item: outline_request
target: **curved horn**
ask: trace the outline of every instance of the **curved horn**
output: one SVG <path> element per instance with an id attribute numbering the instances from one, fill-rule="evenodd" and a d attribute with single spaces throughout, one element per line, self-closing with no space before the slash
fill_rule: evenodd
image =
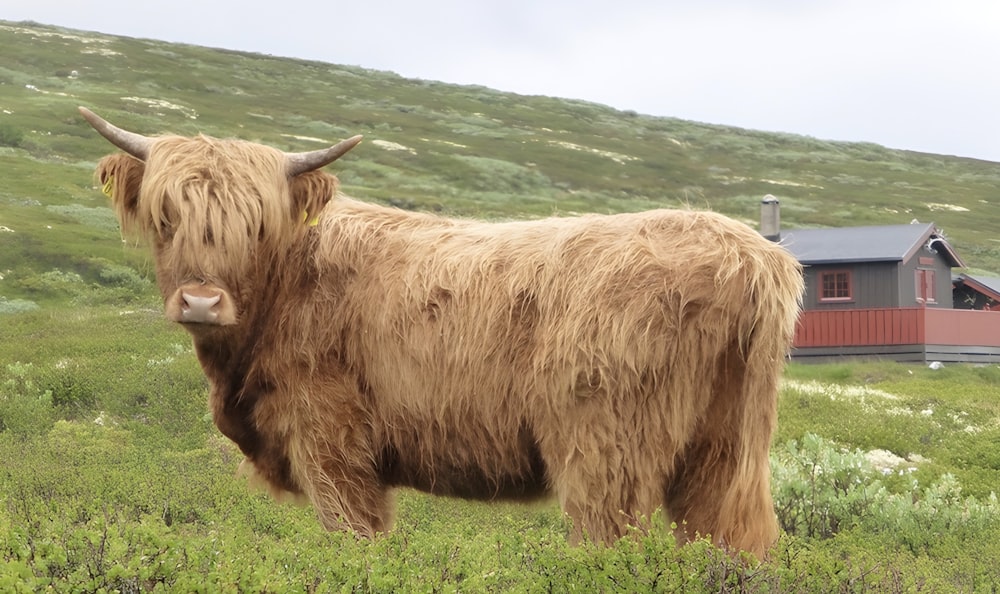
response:
<path id="1" fill-rule="evenodd" d="M 338 159 L 362 141 L 362 135 L 357 135 L 326 149 L 297 153 L 285 153 L 286 161 L 286 173 L 290 177 L 318 169 Z"/>
<path id="2" fill-rule="evenodd" d="M 79 107 L 79 111 L 92 127 L 112 144 L 136 158 L 145 161 L 148 156 L 153 140 L 148 137 L 119 128 L 111 124 L 84 107 Z"/>

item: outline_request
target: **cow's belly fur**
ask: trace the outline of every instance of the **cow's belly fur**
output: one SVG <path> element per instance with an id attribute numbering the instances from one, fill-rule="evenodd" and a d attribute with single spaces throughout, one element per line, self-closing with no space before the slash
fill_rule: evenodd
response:
<path id="1" fill-rule="evenodd" d="M 546 469 L 534 436 L 530 431 L 522 427 L 514 435 L 490 436 L 483 427 L 471 427 L 467 424 L 463 435 L 447 429 L 397 431 L 379 453 L 378 473 L 385 485 L 409 487 L 435 494 L 477 499 L 529 499 L 543 495 L 547 490 Z M 484 445 L 488 446 L 488 455 L 484 455 Z"/>
<path id="2" fill-rule="evenodd" d="M 376 388 L 362 396 L 355 392 L 343 393 L 338 387 L 358 385 L 358 381 L 327 377 L 318 381 L 313 392 L 298 392 L 298 399 L 285 392 L 257 392 L 251 413 L 243 419 L 224 414 L 215 420 L 248 456 L 240 470 L 258 487 L 263 487 L 280 500 L 299 500 L 310 493 L 310 482 L 317 479 L 317 458 L 324 458 L 322 472 L 335 476 L 344 471 L 341 481 L 353 482 L 353 475 L 372 472 L 377 488 L 407 487 L 434 494 L 484 500 L 506 499 L 531 500 L 547 494 L 550 484 L 538 437 L 531 427 L 534 419 L 524 414 L 522 401 L 462 398 L 463 405 L 443 405 L 426 393 L 402 392 L 397 385 L 390 393 Z M 246 426 L 248 417 L 257 421 Z"/>

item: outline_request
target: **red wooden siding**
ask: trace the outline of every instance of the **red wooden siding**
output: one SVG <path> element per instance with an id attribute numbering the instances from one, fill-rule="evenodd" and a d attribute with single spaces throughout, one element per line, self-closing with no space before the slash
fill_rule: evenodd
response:
<path id="1" fill-rule="evenodd" d="M 940 309 L 926 309 L 926 324 L 928 339 L 928 343 L 947 345 L 969 345 L 1000 346 L 1000 313 L 991 311 Z"/>
<path id="2" fill-rule="evenodd" d="M 894 308 L 804 311 L 800 314 L 794 341 L 795 348 L 846 346 L 882 346 L 924 344 L 965 346 L 1000 346 L 1000 313 L 996 312 L 937 308 L 912 307 L 908 308 Z"/>

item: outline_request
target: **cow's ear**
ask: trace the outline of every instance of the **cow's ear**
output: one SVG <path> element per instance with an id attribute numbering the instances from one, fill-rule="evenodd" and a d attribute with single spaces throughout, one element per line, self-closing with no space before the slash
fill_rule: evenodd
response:
<path id="1" fill-rule="evenodd" d="M 121 152 L 104 157 L 98 164 L 95 174 L 95 180 L 101 185 L 103 193 L 110 198 L 122 223 L 135 218 L 144 170 L 144 162 Z"/>
<path id="2" fill-rule="evenodd" d="M 311 171 L 293 177 L 290 181 L 290 187 L 293 216 L 299 217 L 306 223 L 315 224 L 322 209 L 336 194 L 339 184 L 336 177 L 321 171 Z"/>

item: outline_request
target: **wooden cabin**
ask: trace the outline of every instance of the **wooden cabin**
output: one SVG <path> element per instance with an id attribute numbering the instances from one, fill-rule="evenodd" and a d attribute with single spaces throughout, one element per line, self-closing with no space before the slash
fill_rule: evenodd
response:
<path id="1" fill-rule="evenodd" d="M 805 295 L 791 356 L 800 361 L 826 361 L 843 357 L 886 358 L 903 361 L 1000 362 L 1000 312 L 973 306 L 994 295 L 1000 303 L 1000 292 L 974 298 L 972 307 L 966 293 L 984 287 L 972 277 L 964 276 L 961 291 L 953 279 L 953 269 L 967 266 L 933 222 L 880 226 L 781 230 L 778 201 L 769 195 L 761 204 L 761 233 L 785 246 L 804 266 Z"/>

